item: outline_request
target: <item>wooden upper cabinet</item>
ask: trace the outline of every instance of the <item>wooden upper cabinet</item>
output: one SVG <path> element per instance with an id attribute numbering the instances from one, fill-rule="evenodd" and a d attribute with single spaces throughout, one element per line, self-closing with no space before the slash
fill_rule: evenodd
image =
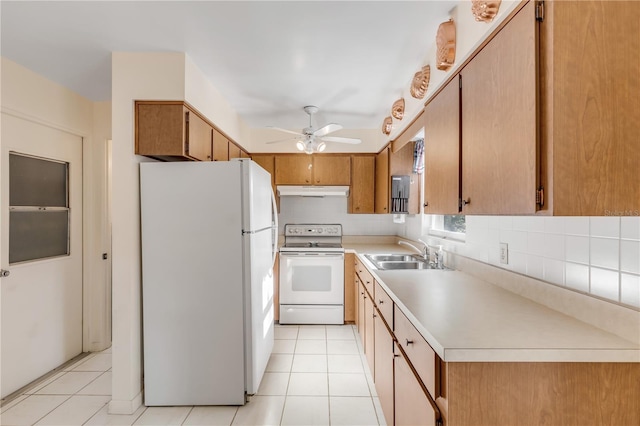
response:
<path id="1" fill-rule="evenodd" d="M 212 161 L 212 134 L 213 128 L 203 119 L 192 111 L 187 110 L 185 113 L 187 122 L 187 139 L 186 137 L 187 144 L 185 150 L 187 155 L 201 161 Z"/>
<path id="2" fill-rule="evenodd" d="M 389 172 L 389 154 L 390 148 L 386 147 L 381 152 L 377 154 L 375 164 L 375 213 L 380 214 L 385 214 L 389 213 L 389 204 L 390 200 L 389 187 L 389 181 L 390 177 Z"/>
<path id="3" fill-rule="evenodd" d="M 186 159 L 206 161 L 211 161 L 211 137 L 212 127 L 196 112 L 181 102 L 153 102 L 135 101 L 135 154 L 143 155 L 166 160 L 177 159 Z"/>
<path id="4" fill-rule="evenodd" d="M 400 148 L 398 151 L 390 153 L 389 166 L 389 176 L 404 175 L 409 176 L 410 182 L 409 204 L 407 213 L 412 214 L 418 214 L 420 211 L 420 182 L 419 175 L 412 173 L 413 167 L 415 142 L 409 142 Z M 389 186 L 389 192 L 392 197 L 392 186 Z M 394 213 L 391 205 L 390 212 Z"/>
<path id="5" fill-rule="evenodd" d="M 350 164 L 351 160 L 349 156 L 321 155 L 282 154 L 275 156 L 275 163 L 276 185 L 350 185 Z"/>
<path id="6" fill-rule="evenodd" d="M 229 146 L 230 144 L 227 138 L 221 133 L 215 129 L 213 129 L 213 161 L 229 161 Z"/>
<path id="7" fill-rule="evenodd" d="M 374 213 L 375 181 L 375 165 L 376 157 L 372 155 L 353 155 L 351 161 L 351 185 L 348 203 L 348 213 Z"/>
<path id="8" fill-rule="evenodd" d="M 313 169 L 313 160 L 311 156 L 295 154 L 293 155 L 275 155 L 275 181 L 276 185 L 312 185 Z"/>
<path id="9" fill-rule="evenodd" d="M 229 160 L 232 159 L 237 158 L 241 158 L 241 150 L 238 146 L 233 143 L 229 142 L 228 145 L 228 154 Z"/>
<path id="10" fill-rule="evenodd" d="M 529 1 L 512 19 L 461 71 L 462 94 L 462 186 L 463 214 L 532 214 L 536 212 L 536 191 L 539 180 L 537 120 L 537 22 L 535 16 L 535 2 Z"/>
<path id="11" fill-rule="evenodd" d="M 460 94 L 459 79 L 455 78 L 444 87 L 440 93 L 427 104 L 424 111 L 424 134 L 425 176 L 424 199 L 424 213 L 433 214 L 458 214 L 459 206 L 460 138 Z"/>
<path id="12" fill-rule="evenodd" d="M 542 175 L 545 192 L 545 204 L 542 210 L 551 210 L 554 215 L 637 215 L 640 210 L 640 111 L 639 107 L 640 91 L 640 3 L 634 1 L 622 2 L 588 1 L 572 2 L 547 1 L 545 5 L 545 19 L 540 25 L 540 44 L 544 77 L 541 81 L 543 101 L 541 123 L 545 145 L 542 153 L 548 175 Z"/>
<path id="13" fill-rule="evenodd" d="M 320 155 L 312 155 L 313 165 L 313 184 L 318 185 L 350 185 L 351 181 L 351 160 L 350 156 Z"/>

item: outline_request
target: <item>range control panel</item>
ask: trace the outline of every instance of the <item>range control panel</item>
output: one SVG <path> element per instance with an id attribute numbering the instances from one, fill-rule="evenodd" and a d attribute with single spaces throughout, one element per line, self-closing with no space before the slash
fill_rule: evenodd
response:
<path id="1" fill-rule="evenodd" d="M 324 236 L 331 237 L 342 236 L 342 226 L 339 224 L 322 225 L 314 224 L 285 224 L 285 236 L 298 236 L 302 237 L 306 236 L 313 237 Z"/>

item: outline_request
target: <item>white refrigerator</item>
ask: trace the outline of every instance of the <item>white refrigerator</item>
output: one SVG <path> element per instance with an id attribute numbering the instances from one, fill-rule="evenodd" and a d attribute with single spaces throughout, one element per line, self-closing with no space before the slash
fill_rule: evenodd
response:
<path id="1" fill-rule="evenodd" d="M 140 164 L 142 257 L 143 350 L 145 406 L 181 405 L 243 405 L 247 394 L 254 394 L 258 389 L 273 347 L 274 321 L 273 290 L 273 268 L 277 246 L 277 212 L 269 173 L 250 160 L 240 159 L 227 162 L 192 162 L 144 163 Z"/>

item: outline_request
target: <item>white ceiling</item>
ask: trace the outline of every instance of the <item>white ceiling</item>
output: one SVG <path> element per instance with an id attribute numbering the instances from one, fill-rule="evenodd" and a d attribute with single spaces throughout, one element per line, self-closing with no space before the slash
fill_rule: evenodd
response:
<path id="1" fill-rule="evenodd" d="M 142 1 L 136 2 L 84 1 L 58 2 L 1 1 L 1 51 L 2 55 L 97 102 L 111 98 L 111 51 L 185 51 L 251 127 L 275 126 L 298 129 L 309 123 L 302 107 L 309 104 L 320 106 L 317 123 L 338 122 L 348 129 L 379 128 L 391 105 L 407 88 L 414 73 L 425 63 L 439 23 L 448 19 L 448 13 L 458 1 L 279 1 Z"/>

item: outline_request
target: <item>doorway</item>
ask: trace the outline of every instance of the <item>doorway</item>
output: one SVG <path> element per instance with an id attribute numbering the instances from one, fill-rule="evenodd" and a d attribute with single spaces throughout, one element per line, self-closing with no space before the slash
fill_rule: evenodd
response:
<path id="1" fill-rule="evenodd" d="M 2 347 L 0 368 L 2 372 L 1 395 L 4 397 L 62 364 L 82 352 L 83 298 L 82 265 L 83 242 L 82 161 L 82 137 L 31 121 L 2 113 L 0 180 L 0 266 L 10 274 L 1 279 L 0 291 Z"/>

